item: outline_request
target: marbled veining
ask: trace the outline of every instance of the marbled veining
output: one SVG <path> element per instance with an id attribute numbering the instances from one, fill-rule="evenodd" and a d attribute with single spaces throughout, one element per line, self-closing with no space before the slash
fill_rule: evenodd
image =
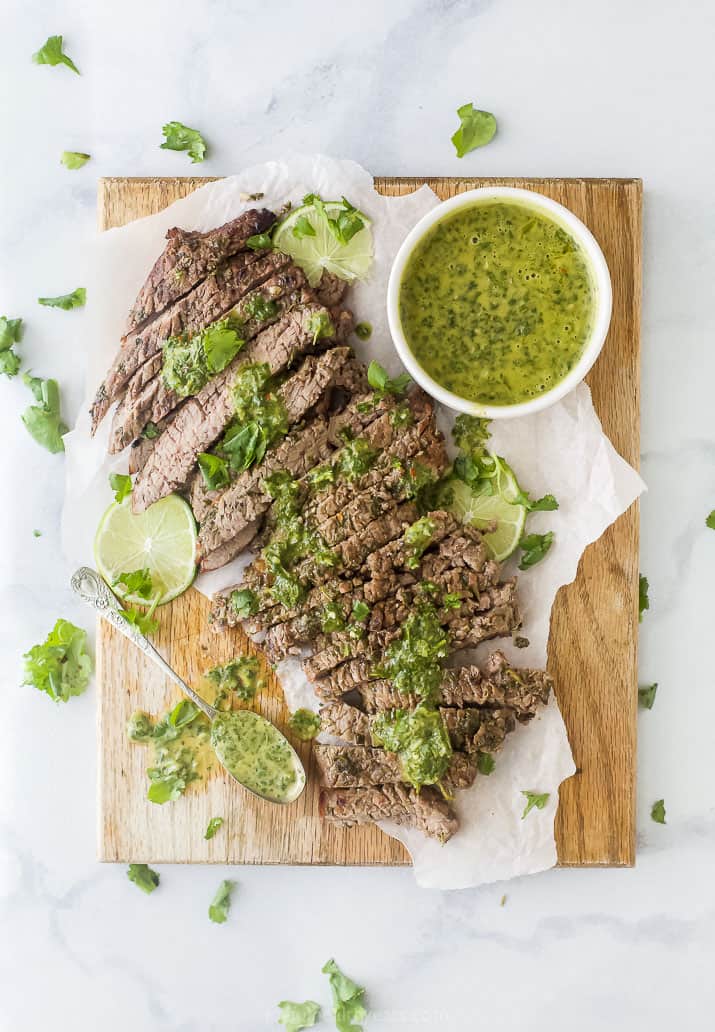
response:
<path id="1" fill-rule="evenodd" d="M 639 860 L 633 871 L 559 871 L 509 884 L 504 908 L 501 886 L 448 894 L 418 890 L 409 871 L 258 869 L 231 871 L 239 883 L 230 922 L 219 929 L 205 915 L 222 869 L 162 868 L 162 890 L 147 898 L 127 882 L 123 870 L 94 863 L 94 693 L 59 709 L 20 683 L 20 652 L 43 637 L 58 614 L 85 620 L 70 599 L 58 541 L 63 459 L 39 451 L 18 422 L 27 398 L 22 384 L 3 382 L 0 421 L 5 497 L 0 513 L 0 592 L 3 713 L 0 753 L 0 1029 L 17 1032 L 70 1027 L 76 1032 L 230 1032 L 273 1027 L 280 998 L 328 998 L 319 968 L 330 954 L 369 988 L 373 1029 L 537 1030 L 711 1028 L 715 944 L 713 750 L 715 691 L 706 649 L 711 638 L 715 536 L 703 523 L 715 500 L 713 417 L 715 236 L 712 59 L 715 11 L 707 0 L 674 7 L 645 0 L 604 0 L 597 4 L 517 0 L 363 0 L 362 5 L 214 0 L 110 4 L 4 0 L 0 90 L 3 142 L 0 200 L 0 312 L 28 320 L 22 351 L 35 373 L 61 379 L 66 415 L 72 422 L 82 391 L 82 315 L 37 308 L 37 295 L 65 293 L 83 282 L 84 247 L 95 231 L 95 179 L 100 175 L 224 174 L 292 148 L 348 156 L 383 174 L 640 175 L 645 181 L 645 280 L 643 342 L 643 474 L 651 489 L 642 506 L 642 567 L 652 585 L 641 637 L 642 680 L 660 682 L 656 708 L 640 715 Z M 449 143 L 456 107 L 470 98 L 498 115 L 501 131 L 490 146 L 459 163 Z M 171 118 L 202 128 L 213 150 L 209 161 L 192 167 L 185 156 L 159 150 L 161 124 Z M 29 58 L 49 34 L 61 32 L 82 74 L 33 66 Z M 94 160 L 77 173 L 58 165 L 63 149 L 88 150 Z M 650 823 L 650 804 L 663 795 L 669 812 L 666 828 Z M 28 750 L 28 727 L 42 747 L 38 756 Z"/>

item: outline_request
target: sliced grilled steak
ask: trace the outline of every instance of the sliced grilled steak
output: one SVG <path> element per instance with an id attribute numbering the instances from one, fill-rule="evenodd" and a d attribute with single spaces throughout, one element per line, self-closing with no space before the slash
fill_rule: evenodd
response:
<path id="1" fill-rule="evenodd" d="M 126 335 L 130 334 L 147 321 L 160 313 L 214 271 L 225 259 L 245 249 L 248 237 L 267 231 L 275 220 L 275 214 L 265 209 L 250 209 L 226 224 L 204 233 L 174 228 L 167 231 L 168 244 L 152 268 L 130 311 L 127 322 Z"/>
<path id="2" fill-rule="evenodd" d="M 453 708 L 440 708 L 440 714 L 449 733 L 453 748 L 468 753 L 475 753 L 481 751 L 492 753 L 498 751 L 503 745 L 506 735 L 515 729 L 516 723 L 514 713 L 509 708 L 482 709 L 472 707 L 463 709 Z"/>
<path id="3" fill-rule="evenodd" d="M 141 331 L 122 340 L 122 345 L 91 406 L 92 428 L 93 433 L 113 401 L 120 397 L 125 387 L 138 369 L 159 351 L 164 340 L 185 333 L 194 333 L 228 313 L 241 298 L 290 264 L 290 259 L 276 251 L 266 255 L 250 252 L 237 255 Z"/>
<path id="4" fill-rule="evenodd" d="M 295 266 L 289 265 L 255 289 L 250 291 L 227 313 L 241 324 L 240 336 L 247 342 L 295 307 L 311 303 L 313 297 L 303 273 Z M 144 368 L 159 360 L 159 370 L 163 362 L 163 351 L 140 368 L 131 380 L 114 416 L 109 445 L 110 454 L 120 452 L 137 437 L 147 422 L 159 423 L 176 408 L 182 399 L 165 384 L 161 376 L 156 376 L 137 396 L 133 383 L 142 375 Z"/>
<path id="5" fill-rule="evenodd" d="M 368 714 L 345 702 L 338 701 L 328 703 L 320 708 L 321 732 L 355 745 L 370 745 L 372 741 L 370 730 L 370 719 Z"/>
<path id="6" fill-rule="evenodd" d="M 321 784 L 329 788 L 357 788 L 379 785 L 405 783 L 398 756 L 379 748 L 316 744 L 313 749 Z M 472 760 L 463 754 L 455 753 L 443 780 L 445 787 L 466 788 L 473 784 L 476 774 L 476 766 Z"/>
<path id="7" fill-rule="evenodd" d="M 365 570 L 370 580 L 377 579 L 405 567 L 405 563 L 412 559 L 413 550 L 401 537 L 390 542 L 367 557 L 365 564 Z M 443 539 L 459 530 L 460 526 L 451 513 L 441 510 L 435 510 L 426 514 L 433 524 L 433 530 L 431 540 L 432 545 L 439 544 Z"/>
<path id="8" fill-rule="evenodd" d="M 142 512 L 155 501 L 185 484 L 200 452 L 206 450 L 218 437 L 234 415 L 232 390 L 243 365 L 251 363 L 267 363 L 272 373 L 287 368 L 302 354 L 312 349 L 315 337 L 313 320 L 327 310 L 316 304 L 289 312 L 281 320 L 258 335 L 223 372 L 214 377 L 196 396 L 187 400 L 174 420 L 169 425 L 159 439 L 148 461 L 138 477 L 132 495 L 134 512 Z"/>
<path id="9" fill-rule="evenodd" d="M 320 796 L 320 814 L 328 821 L 339 826 L 350 827 L 357 824 L 374 823 L 383 820 L 391 820 L 401 825 L 414 828 L 442 842 L 446 842 L 458 829 L 459 823 L 453 810 L 437 791 L 429 788 L 423 788 L 419 793 L 402 785 L 385 785 L 378 787 L 351 789 L 322 789 Z"/>
<path id="10" fill-rule="evenodd" d="M 348 288 L 348 282 L 329 272 L 325 269 L 316 289 L 316 293 L 320 302 L 328 308 L 338 306 L 342 301 Z"/>

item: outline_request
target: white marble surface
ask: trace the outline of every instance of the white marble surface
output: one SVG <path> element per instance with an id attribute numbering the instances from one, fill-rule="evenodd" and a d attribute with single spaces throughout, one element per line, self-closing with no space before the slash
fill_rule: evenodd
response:
<path id="1" fill-rule="evenodd" d="M 123 869 L 95 863 L 94 691 L 60 709 L 20 683 L 21 653 L 45 634 L 58 614 L 85 621 L 70 600 L 58 536 L 63 459 L 40 451 L 18 421 L 27 399 L 22 384 L 1 382 L 0 435 L 5 500 L 0 510 L 0 647 L 3 716 L 0 725 L 0 1014 L 1 1032 L 33 1032 L 50 1027 L 83 1032 L 230 1032 L 273 1027 L 280 998 L 328 998 L 319 967 L 331 955 L 369 988 L 370 1029 L 523 1030 L 712 1028 L 715 937 L 713 738 L 715 687 L 709 662 L 715 537 L 703 524 L 715 501 L 713 414 L 715 235 L 712 57 L 715 11 L 708 0 L 672 6 L 646 0 L 441 2 L 363 0 L 361 5 L 214 0 L 105 3 L 3 0 L 0 99 L 3 151 L 0 179 L 0 312 L 28 320 L 22 351 L 35 372 L 60 378 L 69 422 L 74 418 L 82 387 L 83 315 L 39 309 L 37 295 L 66 293 L 82 282 L 85 246 L 95 231 L 95 179 L 101 175 L 223 174 L 293 148 L 353 157 L 378 174 L 638 175 L 645 180 L 645 302 L 643 336 L 643 473 L 651 488 L 642 506 L 642 570 L 650 577 L 652 602 L 641 633 L 641 679 L 661 683 L 656 708 L 640 715 L 638 866 L 630 871 L 556 871 L 508 885 L 448 894 L 419 891 L 409 871 L 163 868 L 161 890 L 147 898 L 127 882 Z M 498 114 L 501 131 L 492 145 L 459 162 L 449 144 L 457 106 L 470 99 Z M 159 150 L 161 124 L 171 118 L 202 128 L 213 149 L 210 161 L 192 167 L 185 156 Z M 31 65 L 30 56 L 50 33 L 61 33 L 83 75 Z M 218 928 L 208 921 L 205 908 L 220 878 L 231 873 L 239 883 L 230 923 Z M 57 164 L 62 149 L 88 150 L 94 161 L 74 174 Z M 663 795 L 669 815 L 666 828 L 649 821 L 650 804 Z"/>

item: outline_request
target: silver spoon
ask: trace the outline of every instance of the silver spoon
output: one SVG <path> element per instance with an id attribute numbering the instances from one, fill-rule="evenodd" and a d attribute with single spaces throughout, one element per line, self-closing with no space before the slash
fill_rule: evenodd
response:
<path id="1" fill-rule="evenodd" d="M 120 602 L 97 572 L 90 567 L 80 567 L 71 578 L 71 588 L 82 601 L 91 606 L 106 620 L 132 642 L 150 659 L 156 664 L 205 715 L 212 723 L 220 712 L 208 703 L 175 672 L 140 630 L 126 619 Z M 291 751 L 296 777 L 295 786 L 287 798 L 278 798 L 262 794 L 241 781 L 217 752 L 217 758 L 229 775 L 251 794 L 270 802 L 283 804 L 293 802 L 301 795 L 306 783 L 305 770 L 299 756 L 288 740 L 272 722 L 256 714 L 259 719 L 270 725 L 283 740 Z"/>

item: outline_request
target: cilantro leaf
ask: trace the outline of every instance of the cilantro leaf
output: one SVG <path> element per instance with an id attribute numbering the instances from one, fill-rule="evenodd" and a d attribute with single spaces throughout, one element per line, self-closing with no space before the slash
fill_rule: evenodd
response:
<path id="1" fill-rule="evenodd" d="M 311 1000 L 300 1003 L 289 1001 L 281 1001 L 278 1005 L 281 1012 L 278 1022 L 286 1027 L 287 1032 L 299 1032 L 303 1029 L 314 1026 L 320 1014 L 320 1005 Z"/>
<path id="2" fill-rule="evenodd" d="M 203 331 L 203 347 L 209 371 L 213 373 L 221 372 L 232 360 L 245 343 L 238 335 L 234 329 L 229 326 L 225 320 L 220 320 Z"/>
<path id="3" fill-rule="evenodd" d="M 666 812 L 663 798 L 653 803 L 651 810 L 651 819 L 655 822 L 661 824 L 666 824 Z"/>
<path id="4" fill-rule="evenodd" d="M 522 506 L 529 512 L 544 511 L 553 511 L 559 508 L 558 500 L 551 494 L 545 495 L 535 501 L 531 499 L 528 493 L 519 488 L 517 494 L 514 498 L 509 500 L 510 504 Z"/>
<path id="5" fill-rule="evenodd" d="M 206 676 L 217 688 L 220 696 L 225 697 L 230 691 L 243 701 L 252 701 L 255 696 L 263 687 L 264 683 L 260 675 L 260 665 L 257 658 L 243 656 L 235 659 L 223 666 L 217 666 L 207 672 Z"/>
<path id="6" fill-rule="evenodd" d="M 460 126 L 451 137 L 458 158 L 462 158 L 469 152 L 490 142 L 496 133 L 497 125 L 494 115 L 489 112 L 474 108 L 471 102 L 461 106 L 456 112 L 460 120 Z"/>
<path id="7" fill-rule="evenodd" d="M 63 52 L 63 38 L 61 34 L 54 36 L 50 36 L 45 43 L 32 57 L 33 62 L 39 65 L 46 64 L 52 66 L 63 64 L 79 75 L 79 70 L 69 56 Z"/>
<path id="8" fill-rule="evenodd" d="M 21 361 L 19 357 L 11 347 L 7 349 L 0 351 L 0 373 L 4 373 L 9 378 L 13 378 L 19 372 Z"/>
<path id="9" fill-rule="evenodd" d="M 217 490 L 228 485 L 230 481 L 230 476 L 228 470 L 228 464 L 226 460 L 211 453 L 203 452 L 198 455 L 198 464 L 203 477 L 204 484 L 207 490 Z"/>
<path id="10" fill-rule="evenodd" d="M 221 883 L 209 907 L 208 914 L 210 919 L 215 923 L 224 923 L 227 919 L 231 903 L 231 894 L 234 888 L 235 882 L 228 880 L 221 881 Z"/>
<path id="11" fill-rule="evenodd" d="M 310 219 L 305 215 L 301 215 L 296 220 L 292 230 L 292 235 L 298 239 L 302 239 L 306 237 L 313 237 L 316 235 L 316 231 Z"/>
<path id="12" fill-rule="evenodd" d="M 77 170 L 84 166 L 91 158 L 89 154 L 78 152 L 63 151 L 61 155 L 60 163 L 69 170 Z"/>
<path id="13" fill-rule="evenodd" d="M 35 538 L 39 538 L 43 535 L 41 531 L 37 529 L 33 529 L 33 535 Z"/>
<path id="14" fill-rule="evenodd" d="M 354 332 L 359 339 L 366 342 L 372 336 L 372 326 L 369 322 L 361 321 L 355 325 Z"/>
<path id="15" fill-rule="evenodd" d="M 706 526 L 711 529 L 715 529 L 715 510 L 712 510 L 706 519 Z"/>
<path id="16" fill-rule="evenodd" d="M 258 613 L 258 599 L 255 593 L 251 589 L 245 588 L 232 591 L 229 602 L 235 614 L 241 619 L 245 619 Z"/>
<path id="17" fill-rule="evenodd" d="M 525 552 L 519 564 L 519 570 L 525 570 L 533 566 L 542 560 L 548 552 L 554 540 L 554 534 L 551 530 L 543 534 L 537 534 L 533 533 L 524 536 L 519 543 L 519 547 Z"/>
<path id="18" fill-rule="evenodd" d="M 288 726 L 299 739 L 303 741 L 308 741 L 312 739 L 319 733 L 321 726 L 321 719 L 319 715 L 308 709 L 304 708 L 300 708 L 292 713 L 288 721 Z"/>
<path id="19" fill-rule="evenodd" d="M 323 310 L 318 312 L 311 313 L 306 326 L 307 332 L 313 334 L 313 345 L 319 340 L 332 337 L 335 333 L 335 326 L 328 312 Z"/>
<path id="20" fill-rule="evenodd" d="M 250 249 L 256 251 L 258 250 L 271 249 L 273 245 L 271 234 L 267 232 L 251 235 L 246 241 L 246 246 Z"/>
<path id="21" fill-rule="evenodd" d="M 389 377 L 386 370 L 376 361 L 372 360 L 369 365 L 367 377 L 369 385 L 373 388 L 377 395 L 381 397 L 387 394 L 398 396 L 403 395 L 412 380 L 408 373 L 399 374 L 395 379 Z"/>
<path id="22" fill-rule="evenodd" d="M 22 684 L 31 685 L 48 694 L 53 700 L 66 702 L 70 697 L 82 694 L 89 683 L 91 676 L 92 662 L 86 648 L 87 635 L 85 631 L 60 617 L 42 644 L 34 645 L 25 655 L 25 679 Z"/>
<path id="23" fill-rule="evenodd" d="M 209 840 L 213 838 L 224 822 L 224 817 L 214 817 L 209 820 L 204 836 L 204 839 Z"/>
<path id="24" fill-rule="evenodd" d="M 11 378 L 18 374 L 21 362 L 20 358 L 13 349 L 13 345 L 22 339 L 22 318 L 10 319 L 4 316 L 0 320 L 0 372 Z"/>
<path id="25" fill-rule="evenodd" d="M 493 757 L 490 753 L 480 751 L 478 754 L 477 763 L 477 768 L 480 773 L 484 775 L 488 775 L 492 773 L 495 768 L 495 761 Z"/>
<path id="26" fill-rule="evenodd" d="M 86 288 L 80 287 L 68 294 L 55 297 L 42 297 L 38 298 L 38 304 L 49 307 L 59 308 L 65 311 L 84 306 L 86 299 Z"/>
<path id="27" fill-rule="evenodd" d="M 150 868 L 147 864 L 142 864 L 130 863 L 127 872 L 127 878 L 132 882 L 146 894 L 150 894 L 159 886 L 160 877 L 158 873 Z"/>
<path id="28" fill-rule="evenodd" d="M 335 961 L 331 959 L 322 967 L 322 972 L 328 974 L 331 990 L 336 1027 L 339 1032 L 362 1032 L 362 1025 L 357 1023 L 363 1021 L 368 1014 L 363 1002 L 364 989 L 342 973 Z"/>
<path id="29" fill-rule="evenodd" d="M 638 686 L 638 701 L 641 708 L 652 709 L 655 701 L 658 687 L 658 683 L 652 683 L 651 685 Z"/>
<path id="30" fill-rule="evenodd" d="M 207 148 L 205 141 L 199 131 L 188 127 L 177 121 L 171 121 L 161 128 L 166 141 L 160 145 L 160 149 L 167 149 L 175 151 L 187 151 L 193 163 L 198 163 L 204 160 Z"/>
<path id="31" fill-rule="evenodd" d="M 526 796 L 527 802 L 522 815 L 522 820 L 526 817 L 531 810 L 535 808 L 540 810 L 544 808 L 550 796 L 550 793 L 537 793 L 530 791 L 522 791 L 522 795 Z"/>
<path id="32" fill-rule="evenodd" d="M 110 487 L 115 493 L 115 502 L 120 503 L 132 493 L 132 481 L 131 476 L 123 474 L 113 473 L 109 473 L 109 483 Z"/>
<path id="33" fill-rule="evenodd" d="M 260 462 L 264 456 L 267 449 L 267 439 L 265 431 L 257 421 L 251 421 L 242 426 L 237 424 L 227 430 L 221 442 L 221 449 L 226 455 L 232 470 L 236 472 L 241 472 L 247 469 L 252 465 Z"/>
<path id="34" fill-rule="evenodd" d="M 160 436 L 161 431 L 157 425 L 153 422 L 149 421 L 141 432 L 140 437 L 146 440 L 153 440 Z"/>
<path id="35" fill-rule="evenodd" d="M 129 623 L 137 627 L 141 634 L 148 636 L 155 634 L 159 627 L 159 621 L 153 616 L 159 597 L 158 593 L 152 604 L 145 613 L 134 607 L 130 606 L 124 608 L 122 614 Z"/>
<path id="36" fill-rule="evenodd" d="M 345 245 L 359 232 L 365 227 L 365 219 L 358 211 L 344 196 L 341 200 L 339 210 L 336 218 L 329 218 L 324 201 L 318 196 L 314 194 L 308 194 L 303 200 L 303 204 L 312 204 L 319 216 L 324 219 L 331 233 L 339 243 Z"/>
<path id="37" fill-rule="evenodd" d="M 37 442 L 53 454 L 64 451 L 63 435 L 69 430 L 61 420 L 59 388 L 57 382 L 53 379 L 43 380 L 25 373 L 22 380 L 32 391 L 39 404 L 27 408 L 21 417 L 26 429 Z"/>
<path id="38" fill-rule="evenodd" d="M 152 577 L 149 568 L 142 568 L 131 572 L 122 572 L 113 582 L 112 586 L 124 585 L 125 593 L 131 595 L 136 595 L 147 600 L 153 595 L 153 586 Z"/>
<path id="39" fill-rule="evenodd" d="M 643 575 L 639 575 L 639 622 L 642 622 L 643 613 L 650 608 L 649 597 L 649 583 L 647 578 Z"/>

